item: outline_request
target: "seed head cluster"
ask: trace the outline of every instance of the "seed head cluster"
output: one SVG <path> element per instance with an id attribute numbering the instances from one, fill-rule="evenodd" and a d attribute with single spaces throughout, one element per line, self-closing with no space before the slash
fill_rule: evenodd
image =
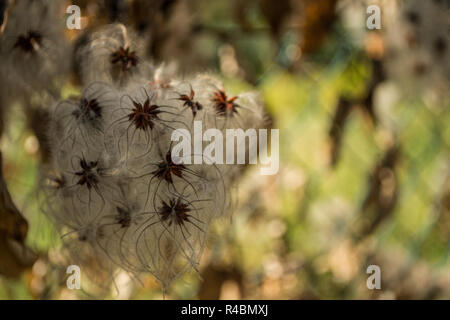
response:
<path id="1" fill-rule="evenodd" d="M 255 93 L 234 95 L 225 90 L 220 82 L 210 75 L 195 75 L 185 78 L 178 78 L 171 68 L 153 67 L 133 48 L 124 25 L 112 25 L 97 32 L 78 54 L 78 58 L 82 63 L 84 89 L 80 97 L 60 101 L 54 106 L 49 132 L 52 148 L 51 178 L 47 178 L 48 212 L 62 234 L 64 246 L 72 263 L 79 264 L 104 284 L 113 279 L 115 272 L 124 270 L 136 276 L 144 272 L 150 272 L 165 286 L 184 271 L 197 270 L 200 257 L 212 221 L 223 216 L 229 209 L 230 188 L 235 178 L 243 169 L 243 165 L 186 164 L 173 160 L 171 151 L 175 142 L 170 139 L 174 130 L 185 129 L 193 136 L 194 120 L 201 121 L 203 131 L 215 127 L 225 133 L 226 128 L 262 128 L 267 126 L 261 101 Z"/>
<path id="2" fill-rule="evenodd" d="M 179 129 L 189 139 L 194 136 L 194 126 L 200 122 L 202 130 L 217 129 L 225 136 L 225 129 L 251 129 L 267 128 L 268 122 L 264 114 L 262 102 L 256 93 L 233 94 L 210 74 L 193 74 L 181 77 L 174 64 L 155 65 L 146 54 L 148 45 L 122 24 L 117 23 L 80 31 L 76 41 L 70 41 L 65 32 L 64 2 L 49 0 L 15 0 L 8 10 L 7 24 L 0 35 L 0 72 L 9 79 L 1 86 L 0 105 L 11 105 L 13 101 L 40 101 L 40 109 L 46 117 L 36 118 L 46 133 L 39 137 L 40 144 L 45 142 L 48 156 L 43 166 L 45 179 L 41 189 L 45 199 L 45 213 L 55 225 L 62 238 L 63 266 L 78 265 L 86 278 L 108 290 L 119 272 L 126 272 L 138 279 L 142 273 L 151 273 L 165 286 L 185 271 L 198 269 L 199 260 L 207 239 L 208 231 L 212 221 L 222 217 L 230 211 L 230 190 L 245 166 L 216 164 L 206 161 L 190 163 L 177 161 L 172 157 L 172 149 L 177 142 L 172 140 L 172 133 Z M 191 154 L 183 154 L 183 158 L 203 156 L 193 146 Z M 80 89 L 70 90 L 77 95 L 65 95 L 67 87 Z M 203 149 L 210 143 L 201 142 Z"/>

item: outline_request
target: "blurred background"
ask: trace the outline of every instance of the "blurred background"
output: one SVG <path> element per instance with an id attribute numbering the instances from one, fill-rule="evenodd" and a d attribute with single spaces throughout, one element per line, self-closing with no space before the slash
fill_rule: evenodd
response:
<path id="1" fill-rule="evenodd" d="M 280 168 L 277 175 L 263 176 L 251 165 L 243 174 L 233 193 L 233 218 L 215 223 L 200 265 L 200 274 L 187 274 L 175 281 L 165 295 L 169 299 L 450 299 L 450 105 L 449 101 L 450 57 L 448 50 L 450 1 L 270 0 L 150 0 L 119 0 L 71 1 L 81 8 L 83 30 L 67 30 L 66 38 L 77 41 L 86 30 L 116 21 L 124 23 L 143 42 L 143 49 L 154 62 L 177 65 L 184 74 L 208 71 L 219 75 L 233 93 L 251 90 L 260 91 L 274 127 L 280 130 Z M 21 108 L 11 108 L 1 144 L 4 180 L 18 210 L 29 223 L 25 245 L 35 256 L 28 261 L 15 261 L 14 272 L 0 274 L 0 299 L 69 299 L 90 297 L 65 288 L 65 267 L 57 263 L 58 242 L 51 225 L 40 211 L 41 205 L 36 191 L 39 187 L 39 168 L 42 157 L 38 137 Z M 162 299 L 162 289 L 152 276 L 143 277 L 143 286 L 124 273 L 117 276 L 116 283 L 120 290 L 111 289 L 110 298 L 131 299 Z M 381 290 L 369 290 L 366 286 L 368 265 L 378 265 L 381 269 Z M 369 30 L 366 25 L 368 5 L 380 7 L 380 29 Z M 78 90 L 71 82 L 62 88 L 64 97 Z M 0 260 L 6 263 L 8 254 L 2 240 Z"/>

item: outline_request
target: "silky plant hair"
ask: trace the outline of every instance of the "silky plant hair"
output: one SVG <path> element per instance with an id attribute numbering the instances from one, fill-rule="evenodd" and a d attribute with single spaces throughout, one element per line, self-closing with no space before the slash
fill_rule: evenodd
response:
<path id="1" fill-rule="evenodd" d="M 132 79 L 148 77 L 150 73 L 149 64 L 145 62 L 144 58 L 143 45 L 139 43 L 138 38 L 132 35 L 123 24 L 116 23 L 102 27 L 88 36 L 87 43 L 80 47 L 76 53 L 76 59 L 81 71 L 82 82 L 85 84 L 100 80 L 115 84 L 119 86 L 125 86 Z"/>
<path id="2" fill-rule="evenodd" d="M 79 265 L 94 283 L 106 288 L 112 283 L 117 272 L 125 271 L 137 279 L 144 273 L 151 273 L 165 288 L 177 277 L 187 271 L 198 271 L 199 260 L 206 241 L 211 222 L 230 213 L 230 190 L 245 165 L 183 164 L 172 158 L 173 141 L 171 137 L 174 130 L 181 129 L 194 137 L 194 121 L 201 121 L 201 129 L 217 128 L 225 137 L 225 130 L 231 128 L 267 128 L 268 122 L 264 113 L 262 101 L 256 93 L 233 94 L 225 89 L 220 81 L 210 74 L 200 74 L 182 78 L 177 76 L 173 65 L 153 67 L 134 51 L 125 26 L 117 24 L 105 27 L 95 32 L 86 46 L 81 49 L 78 58 L 82 66 L 83 89 L 79 97 L 59 101 L 54 106 L 48 133 L 52 151 L 51 167 L 45 183 L 46 212 L 59 230 L 67 263 Z M 193 151 L 187 157 L 200 156 Z"/>
<path id="3" fill-rule="evenodd" d="M 71 59 L 70 45 L 64 36 L 64 16 L 60 14 L 62 10 L 62 1 L 34 0 L 22 0 L 16 2 L 9 11 L 6 25 L 1 38 L 0 47 L 0 58 L 2 62 L 0 68 L 2 75 L 8 75 L 9 89 L 25 91 L 44 90 L 55 91 L 58 85 L 67 75 Z"/>
<path id="4" fill-rule="evenodd" d="M 63 84 L 69 79 L 73 48 L 73 46 L 64 35 L 63 1 L 37 0 L 17 0 L 7 2 L 7 13 L 0 29 L 0 73 L 2 77 L 0 89 L 0 114 L 2 122 L 8 117 L 14 104 L 18 102 L 26 115 L 29 129 L 34 132 L 37 137 L 45 139 L 39 141 L 43 163 L 47 159 L 45 131 L 40 129 L 47 127 L 46 119 L 53 102 L 60 97 Z M 0 125 L 1 132 L 4 125 Z"/>

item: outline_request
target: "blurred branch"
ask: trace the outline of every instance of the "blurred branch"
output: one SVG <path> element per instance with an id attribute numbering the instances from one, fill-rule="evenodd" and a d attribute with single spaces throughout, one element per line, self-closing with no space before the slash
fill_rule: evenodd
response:
<path id="1" fill-rule="evenodd" d="M 1 37 L 4 27 L 5 24 L 4 23 L 7 18 L 7 14 L 6 14 L 8 6 L 9 6 L 9 0 L 0 0 L 0 37 Z"/>
<path id="2" fill-rule="evenodd" d="M 369 187 L 365 198 L 360 209 L 361 215 L 355 225 L 354 231 L 353 235 L 355 239 L 359 241 L 373 233 L 379 226 L 384 221 L 392 214 L 397 203 L 399 192 L 398 179 L 396 170 L 400 157 L 400 148 L 398 144 L 393 144 L 385 153 L 382 159 L 377 164 L 369 178 Z"/>
<path id="3" fill-rule="evenodd" d="M 3 176 L 2 163 L 2 155 L 0 152 L 0 274 L 10 277 L 17 277 L 27 268 L 33 265 L 36 258 L 35 254 L 29 249 L 24 244 L 28 229 L 28 224 L 15 205 L 8 190 Z"/>
<path id="4" fill-rule="evenodd" d="M 382 61 L 377 59 L 371 59 L 372 69 L 372 75 L 367 85 L 366 93 L 361 97 L 349 99 L 344 97 L 340 97 L 332 119 L 328 135 L 331 142 L 331 165 L 335 166 L 338 162 L 341 146 L 342 137 L 346 126 L 346 122 L 350 114 L 354 109 L 358 108 L 365 113 L 372 124 L 376 125 L 378 123 L 374 108 L 374 94 L 376 87 L 386 79 L 383 68 Z"/>

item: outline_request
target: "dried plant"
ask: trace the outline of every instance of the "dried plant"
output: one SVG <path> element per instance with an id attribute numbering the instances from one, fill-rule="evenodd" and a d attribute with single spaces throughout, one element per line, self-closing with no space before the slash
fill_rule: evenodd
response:
<path id="1" fill-rule="evenodd" d="M 112 25 L 93 34 L 92 41 L 82 53 L 82 58 L 89 62 L 82 70 L 86 85 L 80 98 L 60 101 L 55 105 L 49 133 L 53 153 L 52 166 L 53 178 L 47 179 L 48 212 L 63 234 L 62 238 L 71 260 L 81 264 L 100 280 L 102 286 L 113 279 L 114 271 L 124 270 L 137 276 L 143 272 L 151 272 L 165 287 L 185 270 L 197 270 L 201 253 L 204 247 L 209 227 L 213 219 L 224 216 L 229 208 L 230 191 L 235 175 L 243 167 L 208 164 L 177 164 L 171 156 L 172 146 L 171 133 L 181 128 L 194 135 L 194 120 L 202 120 L 202 129 L 218 128 L 225 134 L 226 128 L 262 128 L 267 126 L 261 102 L 256 94 L 228 95 L 219 81 L 208 75 L 199 75 L 184 79 L 174 77 L 171 69 L 148 67 L 154 72 L 147 78 L 137 70 L 144 62 L 130 48 L 125 27 L 121 25 Z M 120 65 L 117 73 L 113 73 L 116 63 Z M 165 79 L 163 84 L 157 79 Z"/>

